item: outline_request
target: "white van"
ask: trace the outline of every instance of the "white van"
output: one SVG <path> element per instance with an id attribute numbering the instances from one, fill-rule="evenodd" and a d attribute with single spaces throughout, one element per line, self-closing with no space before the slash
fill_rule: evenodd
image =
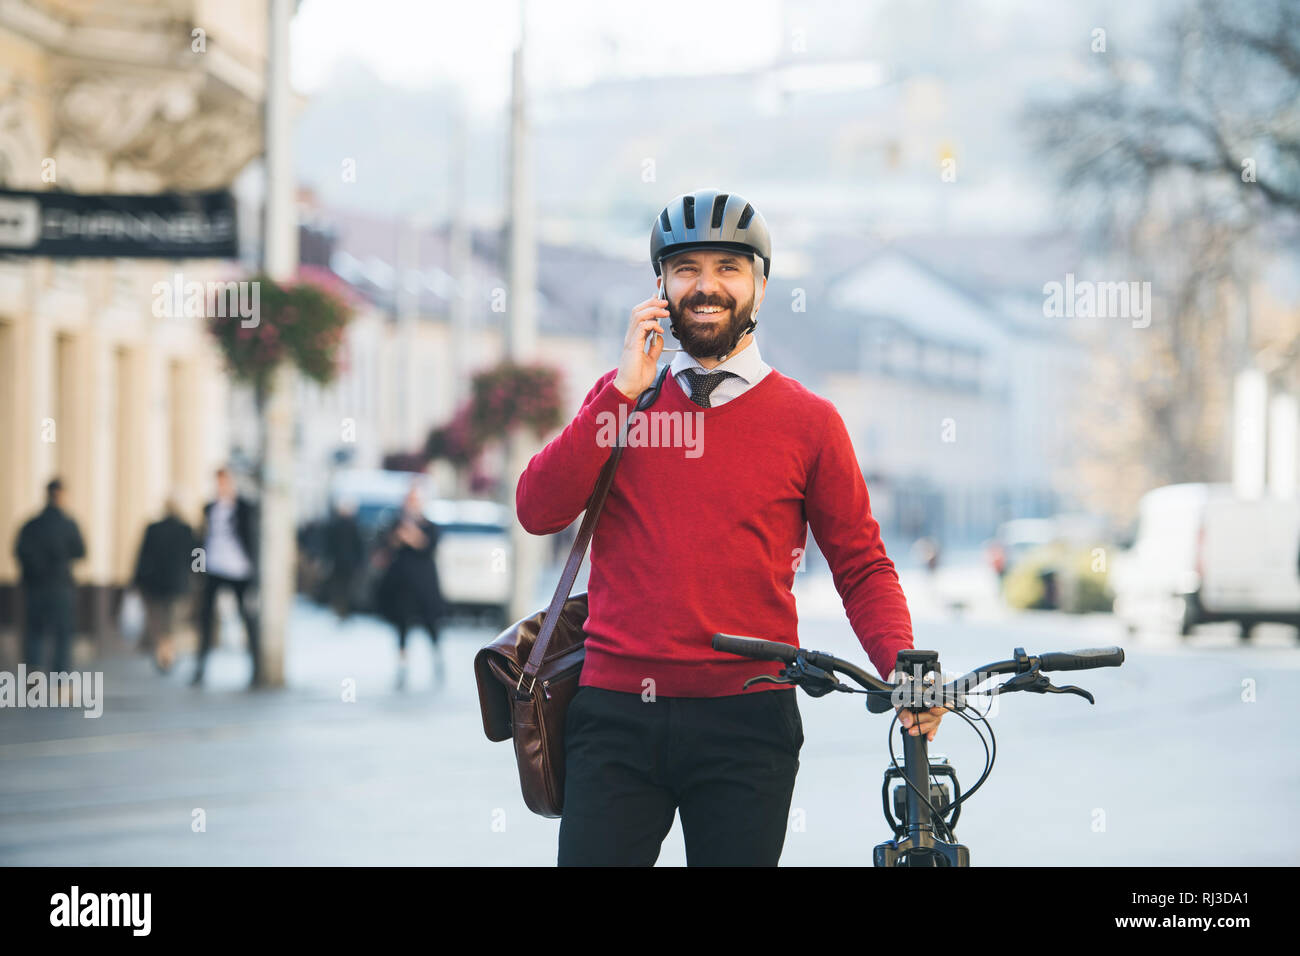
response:
<path id="1" fill-rule="evenodd" d="M 1141 498 L 1136 536 L 1132 549 L 1115 557 L 1109 577 L 1115 597 L 1115 613 L 1133 631 L 1143 625 L 1174 625 L 1185 637 L 1200 623 L 1236 621 L 1247 640 L 1258 622 L 1275 622 L 1300 626 L 1300 502 L 1266 498 L 1246 501 L 1235 497 L 1229 484 L 1186 483 L 1153 489 Z"/>

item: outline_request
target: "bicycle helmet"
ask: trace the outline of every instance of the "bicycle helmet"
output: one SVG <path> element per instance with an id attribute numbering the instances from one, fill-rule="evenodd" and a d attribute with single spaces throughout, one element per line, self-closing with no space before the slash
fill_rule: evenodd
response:
<path id="1" fill-rule="evenodd" d="M 738 330 L 718 358 L 725 361 L 740 339 L 757 328 L 757 306 L 762 280 L 769 276 L 771 256 L 770 237 L 765 220 L 750 203 L 738 194 L 720 192 L 715 189 L 703 189 L 674 198 L 656 218 L 651 235 L 651 260 L 656 276 L 662 276 L 662 261 L 677 253 L 692 249 L 742 252 L 762 260 L 763 271 L 760 279 L 755 260 L 754 287 L 755 311 L 744 328 Z"/>
<path id="2" fill-rule="evenodd" d="M 661 265 L 664 258 L 687 249 L 738 250 L 762 257 L 764 279 L 770 275 L 771 246 L 768 228 L 764 219 L 750 203 L 741 196 L 710 189 L 703 189 L 674 198 L 656 218 L 651 235 L 651 259 L 656 276 L 661 275 Z"/>

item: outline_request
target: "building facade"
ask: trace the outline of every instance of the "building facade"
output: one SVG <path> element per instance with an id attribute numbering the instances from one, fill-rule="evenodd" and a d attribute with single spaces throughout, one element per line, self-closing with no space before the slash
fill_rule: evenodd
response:
<path id="1" fill-rule="evenodd" d="M 44 485 L 57 474 L 64 481 L 66 509 L 81 527 L 88 555 L 73 568 L 79 591 L 77 632 L 102 638 L 108 631 L 121 585 L 129 580 L 145 524 L 160 517 L 166 496 L 175 492 L 184 517 L 194 523 L 227 447 L 227 377 L 200 319 L 161 314 L 155 303 L 170 283 L 233 279 L 238 264 L 216 260 L 56 259 L 0 255 L 0 544 L 0 633 L 11 632 L 18 615 L 13 541 L 22 523 L 44 506 Z M 95 193 L 188 192 L 226 187 L 263 147 L 260 119 L 266 18 L 263 0 L 87 4 L 70 0 L 24 0 L 0 6 L 0 188 Z"/>

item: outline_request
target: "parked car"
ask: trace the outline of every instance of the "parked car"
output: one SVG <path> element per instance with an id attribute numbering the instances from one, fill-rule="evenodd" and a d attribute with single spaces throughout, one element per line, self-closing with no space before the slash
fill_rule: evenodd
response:
<path id="1" fill-rule="evenodd" d="M 1048 518 L 1018 519 L 1003 523 L 986 549 L 990 562 L 1000 577 L 1002 599 L 1011 608 L 1060 610 L 1073 613 L 1111 610 L 1111 597 L 1107 587 L 1106 543 L 1111 539 L 1105 520 L 1095 515 L 1080 513 L 1061 513 Z"/>
<path id="2" fill-rule="evenodd" d="M 1201 623 L 1233 621 L 1240 625 L 1242 638 L 1249 639 L 1257 623 L 1274 622 L 1296 626 L 1300 637 L 1300 502 L 1268 498 L 1246 501 L 1235 496 L 1229 484 L 1186 483 L 1155 488 L 1141 499 L 1134 547 L 1118 556 L 1111 571 L 1116 613 L 1132 632 L 1142 626 L 1175 627 L 1186 637 Z"/>
<path id="3" fill-rule="evenodd" d="M 1059 610 L 1069 613 L 1081 613 L 1112 610 L 1112 598 L 1107 588 L 1107 570 L 1101 538 L 1081 543 L 1062 536 L 1030 550 L 1007 572 L 1001 583 L 1004 602 L 1011 608 Z"/>
<path id="4" fill-rule="evenodd" d="M 381 526 L 400 509 L 413 480 L 420 482 L 424 500 L 428 502 L 435 497 L 436 489 L 431 477 L 414 473 L 376 469 L 341 469 L 332 476 L 329 491 L 330 506 L 341 500 L 350 499 L 356 506 L 356 518 L 368 547 Z"/>
<path id="5" fill-rule="evenodd" d="M 511 622 L 507 619 L 513 570 L 513 555 L 510 533 L 511 514 L 505 506 L 493 501 L 466 499 L 455 500 L 437 499 L 426 504 L 425 515 L 441 529 L 436 561 L 444 597 L 453 607 L 474 614 L 485 614 L 496 625 L 504 627 Z"/>
<path id="6" fill-rule="evenodd" d="M 988 543 L 987 550 L 988 558 L 993 569 L 1001 577 L 1011 571 L 1024 556 L 1035 549 L 1052 541 L 1056 535 L 1053 521 L 1048 518 L 1016 519 L 1004 522 L 998 528 L 993 539 Z"/>

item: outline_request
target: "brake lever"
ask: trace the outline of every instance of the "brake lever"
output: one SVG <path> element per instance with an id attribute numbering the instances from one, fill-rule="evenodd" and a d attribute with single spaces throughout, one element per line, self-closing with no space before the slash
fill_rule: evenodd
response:
<path id="1" fill-rule="evenodd" d="M 763 674 L 748 679 L 742 684 L 743 689 L 747 689 L 753 684 L 760 682 L 769 682 L 777 684 L 791 684 L 796 682 L 786 678 Z"/>
<path id="2" fill-rule="evenodd" d="M 1053 685 L 1049 684 L 1037 692 L 1062 693 L 1075 694 L 1084 698 L 1091 704 L 1095 705 L 1095 701 L 1092 695 L 1087 691 L 1077 686 L 1073 685 L 1061 686 Z"/>
<path id="3" fill-rule="evenodd" d="M 993 694 L 1017 691 L 1024 691 L 1038 693 L 1058 693 L 1075 694 L 1084 698 L 1091 704 L 1096 704 L 1093 696 L 1085 690 L 1075 685 L 1059 686 L 1051 684 L 1050 678 L 1035 669 L 1018 675 L 1005 682 L 994 689 Z"/>
<path id="4" fill-rule="evenodd" d="M 745 690 L 752 684 L 763 681 L 779 684 L 795 684 L 814 698 L 823 696 L 835 690 L 848 690 L 831 671 L 809 664 L 800 651 L 793 663 L 781 667 L 780 678 L 764 674 L 746 680 L 742 686 Z"/>

